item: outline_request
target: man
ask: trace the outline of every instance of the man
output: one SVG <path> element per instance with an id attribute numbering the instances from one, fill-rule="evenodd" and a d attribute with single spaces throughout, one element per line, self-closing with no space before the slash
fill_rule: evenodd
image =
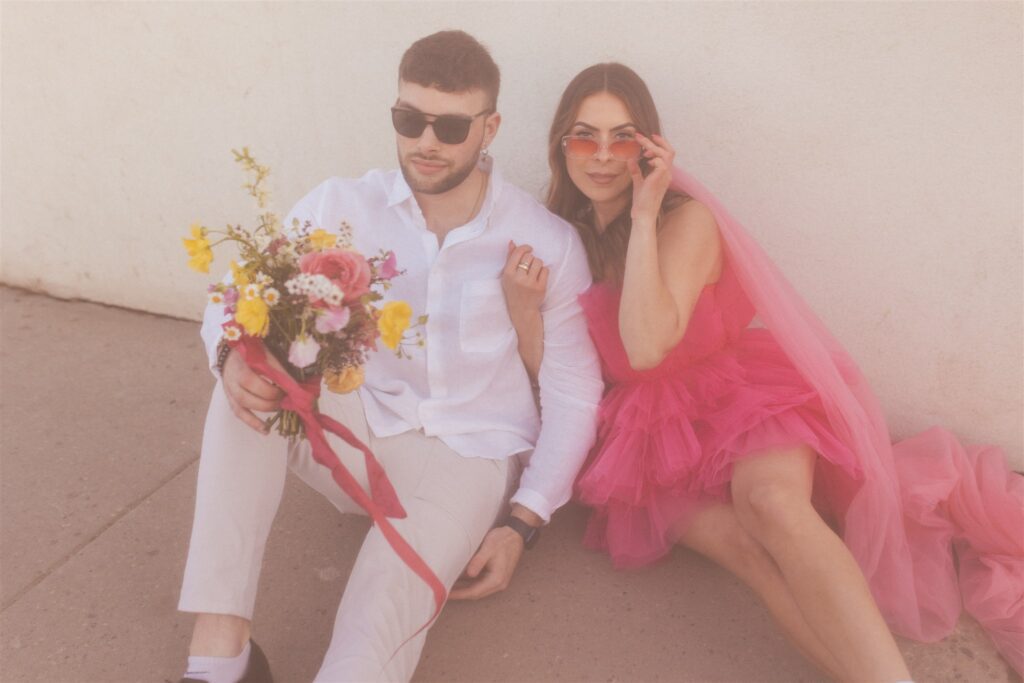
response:
<path id="1" fill-rule="evenodd" d="M 499 176 L 486 152 L 502 121 L 496 109 L 500 73 L 484 47 L 462 31 L 444 31 L 419 40 L 403 55 L 393 116 L 401 172 L 371 171 L 358 180 L 329 179 L 300 201 L 290 216 L 330 231 L 345 221 L 353 227 L 354 246 L 366 255 L 391 248 L 405 273 L 394 280 L 388 297 L 407 301 L 417 313 L 426 313 L 425 346 L 411 350 L 411 359 L 400 359 L 385 351 L 371 355 L 359 394 L 323 394 L 319 408 L 347 426 L 372 449 L 386 471 L 409 516 L 392 522 L 449 589 L 464 571 L 469 583 L 456 591 L 456 597 L 479 598 L 506 587 L 528 540 L 570 496 L 574 477 L 593 442 L 602 383 L 577 296 L 591 284 L 586 257 L 574 230 Z M 343 512 L 362 512 L 311 458 L 308 442 L 293 446 L 266 431 L 255 412 L 276 410 L 283 393 L 221 343 L 222 308 L 210 306 L 202 329 L 215 374 L 219 374 L 204 432 L 194 525 L 179 609 L 197 613 L 186 681 L 270 680 L 266 659 L 249 639 L 252 612 L 265 542 L 282 493 L 286 470 L 290 468 Z M 339 608 L 332 639 L 317 681 L 409 680 L 425 642 L 425 631 L 405 643 L 433 614 L 432 594 L 392 550 L 376 526 L 364 540 Z M 499 278 L 512 243 L 533 245 L 533 253 L 522 247 L 516 274 L 535 276 L 543 261 L 551 266 L 542 312 L 545 346 L 539 381 L 546 426 L 541 427 L 529 379 L 519 357 Z M 362 455 L 335 438 L 331 446 L 366 489 Z M 530 455 L 519 485 L 519 457 Z"/>

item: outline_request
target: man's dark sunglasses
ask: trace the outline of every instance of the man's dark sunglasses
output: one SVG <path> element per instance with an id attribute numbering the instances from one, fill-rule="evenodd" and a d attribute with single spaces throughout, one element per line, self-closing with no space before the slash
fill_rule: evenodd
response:
<path id="1" fill-rule="evenodd" d="M 459 144 L 465 141 L 473 121 L 480 116 L 492 113 L 491 109 L 484 110 L 472 116 L 450 115 L 432 115 L 413 110 L 396 107 L 391 108 L 393 126 L 398 134 L 410 138 L 417 138 L 421 136 L 428 125 L 432 127 L 437 140 L 445 144 Z"/>

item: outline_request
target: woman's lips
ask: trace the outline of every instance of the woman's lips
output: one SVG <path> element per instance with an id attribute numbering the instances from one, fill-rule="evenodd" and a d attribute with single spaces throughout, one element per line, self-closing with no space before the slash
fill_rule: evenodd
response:
<path id="1" fill-rule="evenodd" d="M 617 179 L 618 175 L 617 174 L 587 173 L 588 179 L 589 177 L 593 183 L 600 185 L 608 185 L 612 183 Z"/>

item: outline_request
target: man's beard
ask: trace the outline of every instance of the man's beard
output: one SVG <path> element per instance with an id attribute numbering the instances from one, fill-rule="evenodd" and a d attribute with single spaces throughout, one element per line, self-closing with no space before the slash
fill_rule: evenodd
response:
<path id="1" fill-rule="evenodd" d="M 456 168 L 442 178 L 419 181 L 414 175 L 408 164 L 400 158 L 400 168 L 407 183 L 414 192 L 433 195 L 447 192 L 458 186 L 467 179 L 477 165 L 478 151 L 463 166 Z M 427 161 L 434 160 L 426 157 L 417 157 Z"/>

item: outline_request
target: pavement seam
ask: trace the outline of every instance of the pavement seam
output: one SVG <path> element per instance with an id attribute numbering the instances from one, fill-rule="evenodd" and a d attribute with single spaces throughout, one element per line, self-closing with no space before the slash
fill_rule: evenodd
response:
<path id="1" fill-rule="evenodd" d="M 127 505 L 123 510 L 100 527 L 88 538 L 82 541 L 62 557 L 55 561 L 39 575 L 13 595 L 0 606 L 0 615 L 16 604 L 23 596 L 59 569 L 90 544 L 96 540 L 114 525 L 175 479 L 183 472 L 199 460 L 198 455 L 174 470 L 154 487 Z"/>
<path id="2" fill-rule="evenodd" d="M 167 313 L 157 312 L 131 307 L 126 305 L 72 296 L 63 296 L 52 293 L 40 288 L 0 281 L 0 290 L 4 290 L 25 295 L 43 297 L 69 304 L 87 304 L 129 313 L 152 317 L 192 323 L 201 323 L 202 317 L 188 317 Z"/>

